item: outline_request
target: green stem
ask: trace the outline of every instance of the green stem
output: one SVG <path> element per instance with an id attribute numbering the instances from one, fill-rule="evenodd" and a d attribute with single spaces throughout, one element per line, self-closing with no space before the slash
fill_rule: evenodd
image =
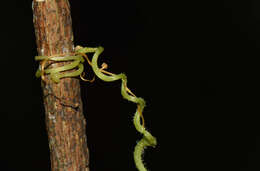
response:
<path id="1" fill-rule="evenodd" d="M 123 98 L 127 100 L 137 104 L 137 108 L 134 117 L 133 122 L 136 129 L 139 132 L 143 135 L 143 138 L 139 141 L 135 147 L 134 152 L 134 159 L 136 166 L 139 171 L 147 171 L 143 163 L 142 159 L 142 155 L 146 147 L 149 146 L 155 147 L 157 143 L 156 138 L 151 135 L 145 128 L 142 124 L 141 126 L 140 116 L 142 116 L 142 113 L 145 106 L 145 102 L 142 98 L 134 96 L 133 94 L 129 94 L 129 90 L 127 87 L 127 79 L 126 75 L 122 73 L 120 74 L 114 74 L 110 73 L 110 75 L 105 75 L 102 71 L 98 66 L 98 58 L 103 51 L 104 51 L 103 47 L 94 48 L 84 47 L 86 48 L 78 47 L 76 51 L 77 56 L 58 57 L 54 57 L 38 56 L 34 59 L 39 60 L 65 61 L 74 61 L 69 64 L 59 67 L 44 70 L 44 74 L 49 74 L 54 82 L 58 83 L 61 78 L 68 77 L 74 77 L 78 76 L 82 73 L 84 68 L 82 63 L 84 62 L 83 54 L 88 53 L 94 53 L 91 63 L 92 68 L 96 76 L 102 80 L 108 82 L 116 81 L 121 79 L 121 93 Z M 72 72 L 66 73 L 67 72 L 60 73 L 63 71 L 67 71 L 75 68 L 78 67 L 78 70 Z M 39 69 L 36 74 L 37 78 L 41 76 L 42 72 L 39 66 Z"/>

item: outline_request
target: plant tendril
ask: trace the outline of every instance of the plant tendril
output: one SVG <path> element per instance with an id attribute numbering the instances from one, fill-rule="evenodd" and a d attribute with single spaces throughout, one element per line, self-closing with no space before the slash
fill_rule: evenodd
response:
<path id="1" fill-rule="evenodd" d="M 79 76 L 84 81 L 94 82 L 95 76 L 92 80 L 84 79 L 85 73 L 83 72 L 84 68 L 83 64 L 86 59 L 88 63 L 92 68 L 96 76 L 102 80 L 108 82 L 116 81 L 121 79 L 122 82 L 121 87 L 121 94 L 123 98 L 127 100 L 137 104 L 137 108 L 133 120 L 134 125 L 137 131 L 143 135 L 143 138 L 139 141 L 135 147 L 134 152 L 134 159 L 136 166 L 139 171 L 147 171 L 143 163 L 142 156 L 144 149 L 148 146 L 156 147 L 157 142 L 156 138 L 151 135 L 146 129 L 143 114 L 142 114 L 145 106 L 145 102 L 143 98 L 137 97 L 127 86 L 127 76 L 123 73 L 118 74 L 114 74 L 105 70 L 109 66 L 105 63 L 102 64 L 101 68 L 98 67 L 98 58 L 103 51 L 104 51 L 103 47 L 94 48 L 77 46 L 76 51 L 72 56 L 57 55 L 49 56 L 50 57 L 44 56 L 36 56 L 34 60 L 41 61 L 39 68 L 36 73 L 36 77 L 41 77 L 44 81 L 44 75 L 49 74 L 52 81 L 59 83 L 61 78 L 70 77 L 74 77 Z M 61 61 L 66 62 L 72 62 L 61 66 L 49 69 L 45 66 L 48 60 L 57 62 Z M 86 53 L 94 53 L 91 62 Z M 70 72 L 64 72 L 66 71 L 72 71 Z M 74 69 L 77 68 L 77 70 Z"/>

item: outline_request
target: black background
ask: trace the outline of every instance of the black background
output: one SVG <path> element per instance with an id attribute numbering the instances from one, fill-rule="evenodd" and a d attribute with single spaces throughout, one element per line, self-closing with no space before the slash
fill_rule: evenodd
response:
<path id="1" fill-rule="evenodd" d="M 260 3 L 256 0 L 227 0 L 223 1 L 177 2 L 168 3 L 161 1 L 149 1 L 119 0 L 101 1 L 73 0 L 71 4 L 75 44 L 85 46 L 104 46 L 105 50 L 100 59 L 104 62 L 108 63 L 110 71 L 116 73 L 125 72 L 128 76 L 128 86 L 136 95 L 144 98 L 147 102 L 147 106 L 144 112 L 147 127 L 158 140 L 158 146 L 154 149 L 148 148 L 143 158 L 149 170 L 220 170 L 255 171 L 260 169 L 259 145 L 260 143 L 258 114 L 259 98 L 259 62 L 257 62 L 260 50 Z M 1 104 L 0 135 L 1 139 L 0 164 L 0 170 L 6 171 L 35 170 L 43 171 L 50 170 L 48 144 L 44 121 L 44 112 L 41 95 L 40 82 L 34 75 L 38 65 L 33 58 L 37 54 L 32 20 L 31 1 L 12 0 L 1 2 L 1 45 Z M 99 171 L 136 170 L 132 158 L 132 152 L 137 140 L 141 138 L 134 128 L 132 121 L 132 116 L 135 111 L 135 105 L 122 99 L 120 93 L 120 82 L 107 83 L 97 80 L 92 84 L 82 82 L 82 95 L 84 103 L 87 126 L 88 145 L 90 149 L 91 171 Z"/>

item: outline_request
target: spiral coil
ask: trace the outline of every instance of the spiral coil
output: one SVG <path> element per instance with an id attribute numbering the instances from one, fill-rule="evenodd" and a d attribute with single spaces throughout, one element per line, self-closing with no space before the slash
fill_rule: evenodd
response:
<path id="1" fill-rule="evenodd" d="M 94 81 L 92 80 L 88 80 L 84 79 L 82 75 L 84 69 L 83 64 L 85 58 L 92 68 L 96 76 L 102 80 L 108 82 L 116 81 L 117 80 L 121 80 L 122 84 L 121 85 L 121 94 L 123 98 L 127 100 L 137 104 L 137 108 L 134 117 L 133 122 L 135 127 L 137 131 L 143 135 L 143 137 L 136 145 L 134 151 L 134 159 L 136 167 L 140 171 L 147 171 L 143 163 L 142 156 L 144 149 L 148 146 L 156 147 L 157 141 L 155 137 L 154 137 L 146 130 L 145 125 L 144 118 L 142 114 L 145 106 L 145 102 L 143 98 L 137 97 L 131 91 L 127 86 L 127 79 L 126 75 L 122 73 L 120 74 L 114 74 L 104 70 L 107 69 L 107 64 L 103 63 L 101 68 L 99 68 L 97 63 L 99 55 L 104 51 L 103 47 L 94 48 L 77 46 L 75 54 L 71 56 L 62 57 L 57 55 L 48 57 L 46 56 L 36 56 L 34 60 L 42 61 L 40 66 L 36 73 L 36 76 L 39 77 L 41 76 L 43 80 L 45 74 L 50 74 L 50 77 L 54 82 L 59 83 L 60 79 L 66 77 L 74 77 L 79 76 L 85 81 Z M 55 61 L 61 61 L 65 62 L 72 61 L 71 63 L 66 65 L 54 68 L 49 69 L 45 69 L 45 65 L 48 60 Z M 92 61 L 89 60 L 86 54 L 89 53 L 94 53 Z M 77 68 L 77 70 L 70 72 L 63 72 L 71 70 Z M 142 124 L 140 123 L 142 118 Z"/>

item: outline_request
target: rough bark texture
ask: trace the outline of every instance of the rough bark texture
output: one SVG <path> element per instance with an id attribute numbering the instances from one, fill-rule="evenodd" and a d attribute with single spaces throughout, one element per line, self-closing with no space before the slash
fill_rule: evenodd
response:
<path id="1" fill-rule="evenodd" d="M 42 88 L 43 92 L 46 117 L 46 123 L 48 135 L 51 160 L 51 165 L 52 171 L 89 171 L 89 154 L 86 141 L 85 128 L 86 123 L 84 118 L 80 91 L 79 78 L 64 78 L 57 84 L 51 81 L 48 76 L 45 76 L 46 82 L 42 82 Z M 33 16 L 36 38 L 38 54 L 46 56 L 58 54 L 68 54 L 68 55 L 74 51 L 72 24 L 70 13 L 70 8 L 68 0 L 33 0 Z M 49 67 L 53 67 L 62 65 L 62 63 L 49 63 Z"/>

